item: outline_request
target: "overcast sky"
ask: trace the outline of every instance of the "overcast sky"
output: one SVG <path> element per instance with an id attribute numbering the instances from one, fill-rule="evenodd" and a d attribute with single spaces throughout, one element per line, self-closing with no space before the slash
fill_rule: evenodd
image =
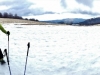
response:
<path id="1" fill-rule="evenodd" d="M 52 20 L 56 19 L 71 18 L 86 18 L 99 17 L 100 15 L 100 0 L 0 0 L 0 12 L 7 12 L 15 14 L 15 13 L 19 15 L 20 16 L 30 18 L 34 18 L 40 20 Z"/>

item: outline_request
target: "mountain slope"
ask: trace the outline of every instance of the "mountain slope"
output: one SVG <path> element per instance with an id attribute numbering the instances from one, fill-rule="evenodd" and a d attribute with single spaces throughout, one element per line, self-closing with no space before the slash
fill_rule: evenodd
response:
<path id="1" fill-rule="evenodd" d="M 88 19 L 84 21 L 79 23 L 81 25 L 91 25 L 100 24 L 100 17 L 98 17 L 94 18 Z"/>
<path id="2" fill-rule="evenodd" d="M 68 18 L 64 19 L 54 20 L 43 21 L 43 22 L 54 23 L 58 23 L 62 24 L 69 23 L 77 23 L 85 21 L 87 19 L 77 18 Z"/>

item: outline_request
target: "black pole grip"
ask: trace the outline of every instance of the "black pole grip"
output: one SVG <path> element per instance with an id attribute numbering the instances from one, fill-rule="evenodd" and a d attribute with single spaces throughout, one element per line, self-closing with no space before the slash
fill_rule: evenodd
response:
<path id="1" fill-rule="evenodd" d="M 29 49 L 30 47 L 30 43 L 29 41 L 27 45 L 28 47 Z"/>

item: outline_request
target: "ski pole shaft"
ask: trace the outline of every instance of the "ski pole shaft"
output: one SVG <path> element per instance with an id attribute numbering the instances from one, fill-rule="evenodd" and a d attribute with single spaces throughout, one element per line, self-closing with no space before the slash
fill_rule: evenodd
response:
<path id="1" fill-rule="evenodd" d="M 28 46 L 26 59 L 25 66 L 24 75 L 25 75 L 26 71 L 27 62 L 29 50 L 30 46 L 30 42 L 28 42 L 27 46 Z"/>
<path id="2" fill-rule="evenodd" d="M 9 34 L 8 36 L 8 59 L 9 57 Z"/>
<path id="3" fill-rule="evenodd" d="M 12 75 L 11 72 L 10 65 L 8 65 L 9 69 L 10 75 Z"/>
<path id="4" fill-rule="evenodd" d="M 27 58 L 26 56 L 26 61 L 25 66 L 24 75 L 25 75 L 26 69 L 27 62 Z"/>
<path id="5" fill-rule="evenodd" d="M 11 72 L 9 61 L 7 53 L 7 49 L 3 50 L 5 51 L 6 56 L 9 69 L 10 75 L 12 75 Z"/>

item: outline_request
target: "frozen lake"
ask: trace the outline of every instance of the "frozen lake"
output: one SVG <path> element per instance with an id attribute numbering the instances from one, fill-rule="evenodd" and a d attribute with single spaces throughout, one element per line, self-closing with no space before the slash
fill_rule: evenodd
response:
<path id="1" fill-rule="evenodd" d="M 26 75 L 100 75 L 100 34 L 100 27 L 98 26 L 79 27 L 77 26 L 60 26 L 46 25 L 48 26 L 42 25 L 28 25 L 30 26 L 22 25 L 15 25 L 11 24 L 9 25 L 5 24 L 4 26 L 7 31 L 8 29 L 11 33 L 9 42 L 10 52 L 10 65 L 12 73 L 12 75 L 24 75 L 24 70 L 26 58 L 27 48 L 27 43 L 30 42 L 30 44 L 29 55 L 27 64 Z M 2 51 L 6 48 L 8 48 L 8 39 L 7 35 L 6 35 L 1 32 L 0 33 L 0 47 L 2 50 Z M 9 71 L 7 63 L 4 66 L 0 65 L 0 75 L 9 75 Z M 5 60 L 7 59 L 5 58 L 4 58 Z"/>

